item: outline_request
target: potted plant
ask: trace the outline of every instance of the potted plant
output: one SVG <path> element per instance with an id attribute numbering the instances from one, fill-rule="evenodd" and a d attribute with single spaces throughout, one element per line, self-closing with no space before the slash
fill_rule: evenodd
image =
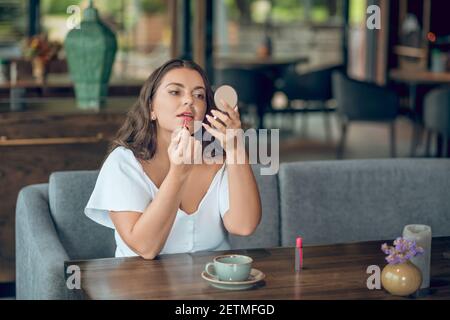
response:
<path id="1" fill-rule="evenodd" d="M 166 1 L 160 0 L 142 0 L 139 7 L 140 13 L 134 29 L 135 46 L 140 52 L 151 53 L 157 45 L 161 42 L 167 22 L 167 5 Z M 147 31 L 152 30 L 152 33 Z"/>
<path id="2" fill-rule="evenodd" d="M 38 83 L 45 84 L 49 62 L 56 58 L 62 46 L 59 42 L 53 41 L 49 41 L 46 34 L 39 34 L 29 38 L 25 41 L 24 50 L 24 57 L 32 63 L 32 67 L 33 75 Z"/>
<path id="3" fill-rule="evenodd" d="M 381 250 L 387 255 L 386 260 L 388 263 L 384 268 L 381 275 L 381 281 L 384 288 L 390 293 L 394 295 L 405 296 L 409 295 L 415 292 L 420 288 L 422 281 L 422 275 L 420 269 L 415 266 L 410 260 L 413 257 L 424 253 L 424 249 L 418 246 L 417 246 L 415 241 L 400 237 L 393 241 L 393 246 L 389 246 L 385 243 L 381 246 Z"/>

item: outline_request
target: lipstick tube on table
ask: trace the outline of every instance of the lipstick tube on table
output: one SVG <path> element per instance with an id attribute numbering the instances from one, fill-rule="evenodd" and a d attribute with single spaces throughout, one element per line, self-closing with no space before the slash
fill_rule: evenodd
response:
<path id="1" fill-rule="evenodd" d="M 298 272 L 302 270 L 303 266 L 303 249 L 302 244 L 303 240 L 302 237 L 297 237 L 296 241 L 295 256 L 295 271 L 297 271 Z"/>

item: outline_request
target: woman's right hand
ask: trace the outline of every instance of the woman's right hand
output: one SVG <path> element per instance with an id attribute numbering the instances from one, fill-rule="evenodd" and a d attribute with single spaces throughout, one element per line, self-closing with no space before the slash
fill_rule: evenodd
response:
<path id="1" fill-rule="evenodd" d="M 200 157 L 201 155 L 201 145 L 200 141 L 194 139 L 186 128 L 182 128 L 182 129 L 176 132 L 172 135 L 172 139 L 168 149 L 168 153 L 170 162 L 170 169 L 177 171 L 178 174 L 187 174 L 193 166 L 193 164 L 198 162 L 198 154 L 200 150 Z"/>

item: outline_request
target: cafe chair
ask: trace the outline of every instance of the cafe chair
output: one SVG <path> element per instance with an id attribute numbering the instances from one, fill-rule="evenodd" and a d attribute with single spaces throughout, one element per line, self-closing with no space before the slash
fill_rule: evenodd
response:
<path id="1" fill-rule="evenodd" d="M 395 121 L 398 114 L 399 104 L 399 100 L 395 92 L 375 84 L 351 79 L 339 71 L 334 71 L 332 77 L 332 91 L 337 103 L 337 113 L 340 124 L 340 129 L 341 135 L 337 150 L 337 158 L 342 160 L 348 130 L 350 123 L 355 121 L 366 122 L 376 122 L 387 123 L 390 128 L 390 153 L 391 157 L 396 157 L 395 140 Z"/>
<path id="2" fill-rule="evenodd" d="M 432 135 L 437 134 L 441 139 L 440 143 L 441 147 L 436 154 L 446 157 L 449 155 L 448 144 L 449 146 L 450 128 L 450 87 L 442 87 L 431 91 L 424 97 L 424 126 L 427 132 L 426 143 L 426 156 L 430 158 L 430 148 Z"/>
<path id="3" fill-rule="evenodd" d="M 302 118 L 302 131 L 305 136 L 307 133 L 307 125 L 308 113 L 315 112 L 321 112 L 323 115 L 325 134 L 327 141 L 331 141 L 331 126 L 329 112 L 333 112 L 335 109 L 329 105 L 333 98 L 332 91 L 332 85 L 331 81 L 332 73 L 336 70 L 340 70 L 343 66 L 332 66 L 318 69 L 305 73 L 299 74 L 295 66 L 291 65 L 286 71 L 278 85 L 277 89 L 284 93 L 288 100 L 287 108 L 278 110 L 278 112 L 286 113 L 292 116 L 291 119 L 296 120 L 293 116 L 296 113 L 300 113 Z M 299 108 L 294 105 L 298 102 L 303 102 L 303 106 Z"/>
<path id="4" fill-rule="evenodd" d="M 88 219 L 84 214 L 84 208 L 94 187 L 98 172 L 84 171 L 54 173 L 50 176 L 48 184 L 39 184 L 26 187 L 19 192 L 16 210 L 16 299 L 82 299 L 79 290 L 67 290 L 64 269 L 64 261 L 70 260 L 114 257 L 115 252 L 114 231 L 104 227 Z"/>
<path id="5" fill-rule="evenodd" d="M 237 91 L 238 97 L 238 102 L 242 116 L 248 119 L 255 118 L 250 115 L 256 113 L 256 119 L 252 119 L 253 126 L 257 128 L 264 128 L 264 115 L 270 107 L 270 102 L 273 92 L 273 85 L 269 79 L 260 71 L 240 68 L 217 68 L 215 71 L 215 89 L 222 85 L 230 85 Z"/>

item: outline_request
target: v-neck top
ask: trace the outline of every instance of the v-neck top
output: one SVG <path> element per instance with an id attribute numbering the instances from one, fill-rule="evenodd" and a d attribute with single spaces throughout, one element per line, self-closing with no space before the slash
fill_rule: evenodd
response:
<path id="1" fill-rule="evenodd" d="M 109 215 L 109 211 L 130 211 L 143 213 L 159 190 L 151 179 L 144 171 L 141 164 L 135 157 L 132 151 L 121 146 L 113 150 L 108 156 L 100 170 L 94 189 L 84 211 L 87 217 L 100 224 L 115 230 L 116 249 L 115 257 L 138 256 L 135 252 L 128 247 L 117 231 Z M 197 209 L 194 213 L 188 214 L 183 210 L 179 209 L 166 242 L 160 254 L 182 253 L 209 250 L 226 250 L 230 249 L 227 232 L 223 224 L 223 218 L 229 207 L 228 177 L 225 163 L 214 177 L 206 193 L 200 202 Z"/>

